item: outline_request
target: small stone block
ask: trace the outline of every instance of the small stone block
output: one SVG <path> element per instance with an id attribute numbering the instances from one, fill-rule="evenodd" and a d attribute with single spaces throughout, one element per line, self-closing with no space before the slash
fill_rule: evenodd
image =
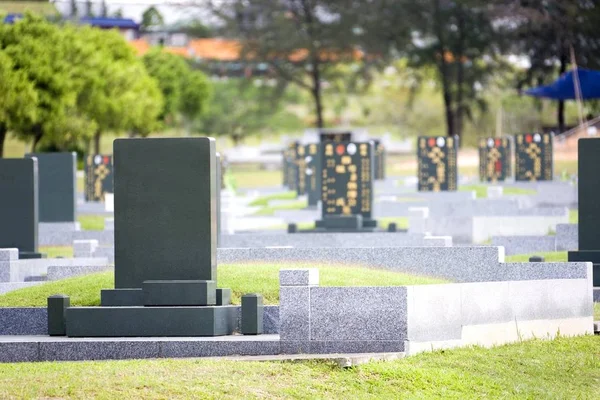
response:
<path id="1" fill-rule="evenodd" d="M 51 336 L 66 336 L 66 310 L 70 305 L 70 298 L 65 295 L 56 295 L 48 297 L 47 302 L 48 324 L 48 334 Z"/>
<path id="2" fill-rule="evenodd" d="M 19 252 L 17 248 L 2 248 L 4 249 L 0 249 L 0 262 L 12 261 L 13 260 L 18 260 L 19 256 Z"/>
<path id="3" fill-rule="evenodd" d="M 144 304 L 143 292 L 141 288 L 139 289 L 109 289 L 101 290 L 101 306 L 105 307 L 109 306 L 113 307 L 128 306 L 143 306 Z"/>
<path id="4" fill-rule="evenodd" d="M 291 223 L 289 224 L 288 225 L 287 232 L 290 233 L 296 233 L 298 229 L 297 228 L 297 224 Z"/>
<path id="5" fill-rule="evenodd" d="M 388 228 L 388 232 L 397 232 L 397 224 L 395 223 L 389 223 Z"/>
<path id="6" fill-rule="evenodd" d="M 263 301 L 263 296 L 259 294 L 248 294 L 242 296 L 241 303 L 241 333 L 245 335 L 255 335 L 262 334 L 264 330 L 263 327 L 264 310 Z"/>
<path id="7" fill-rule="evenodd" d="M 309 269 L 284 269 L 279 271 L 280 282 L 280 286 L 315 286 L 319 284 L 319 270 L 315 268 L 311 268 Z"/>
<path id="8" fill-rule="evenodd" d="M 220 306 L 224 306 L 232 304 L 231 303 L 231 289 L 217 288 L 216 291 L 216 305 Z"/>
<path id="9" fill-rule="evenodd" d="M 545 261 L 544 257 L 540 256 L 538 256 L 534 255 L 529 258 L 529 262 L 543 262 Z"/>
<path id="10" fill-rule="evenodd" d="M 348 216 L 328 216 L 323 219 L 323 224 L 325 228 L 334 229 L 340 229 L 359 230 L 363 228 L 363 220 L 362 215 L 350 215 Z"/>
<path id="11" fill-rule="evenodd" d="M 155 280 L 150 281 L 144 281 L 142 287 L 145 306 L 207 306 L 216 304 L 216 281 L 192 280 Z"/>

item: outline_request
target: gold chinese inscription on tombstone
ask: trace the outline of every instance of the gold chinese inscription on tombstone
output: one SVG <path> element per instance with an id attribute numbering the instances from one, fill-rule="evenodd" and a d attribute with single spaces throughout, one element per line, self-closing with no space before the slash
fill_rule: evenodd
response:
<path id="1" fill-rule="evenodd" d="M 510 177 L 511 173 L 511 143 L 508 137 L 502 138 L 482 138 L 479 142 L 480 172 L 480 180 L 486 182 L 496 182 L 503 181 Z"/>
<path id="2" fill-rule="evenodd" d="M 372 203 L 372 174 L 373 150 L 371 143 L 344 143 L 324 142 L 322 173 L 322 188 L 323 216 L 330 215 L 353 215 L 362 214 L 364 218 L 371 219 Z"/>
<path id="3" fill-rule="evenodd" d="M 457 189 L 457 139 L 450 137 L 418 137 L 418 144 L 417 154 L 418 162 L 418 191 L 451 191 Z"/>
<path id="4" fill-rule="evenodd" d="M 113 191 L 112 172 L 112 156 L 94 155 L 90 155 L 86 157 L 85 176 L 85 197 L 86 201 L 103 201 L 105 193 Z"/>
<path id="5" fill-rule="evenodd" d="M 296 169 L 295 167 L 296 174 L 297 186 L 296 190 L 299 195 L 304 195 L 306 192 L 306 168 L 305 147 L 297 142 L 295 148 L 295 155 L 296 153 L 295 161 Z"/>
<path id="6" fill-rule="evenodd" d="M 533 134 L 524 134 L 516 135 L 515 139 L 516 143 L 515 156 L 515 177 L 517 181 L 544 181 L 553 179 L 553 135 L 550 133 L 541 134 L 535 133 Z"/>

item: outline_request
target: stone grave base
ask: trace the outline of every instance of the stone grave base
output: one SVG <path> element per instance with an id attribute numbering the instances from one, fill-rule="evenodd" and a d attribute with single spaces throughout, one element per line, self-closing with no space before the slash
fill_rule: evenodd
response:
<path id="1" fill-rule="evenodd" d="M 0 362 L 64 361 L 139 359 L 198 357 L 275 355 L 280 354 L 280 344 L 279 335 L 267 335 L 249 336 L 235 335 L 216 337 L 208 337 L 126 338 L 81 338 L 34 336 L 0 336 Z"/>
<path id="2" fill-rule="evenodd" d="M 70 337 L 115 337 L 190 336 L 219 336 L 231 334 L 235 329 L 237 308 L 233 306 L 191 306 L 147 307 L 71 307 L 66 310 L 66 334 Z"/>

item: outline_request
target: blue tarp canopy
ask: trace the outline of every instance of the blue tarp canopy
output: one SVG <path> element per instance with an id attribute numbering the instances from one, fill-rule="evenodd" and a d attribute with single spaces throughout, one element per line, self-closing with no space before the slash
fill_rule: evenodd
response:
<path id="1" fill-rule="evenodd" d="M 139 29 L 139 25 L 131 19 L 125 18 L 96 17 L 86 17 L 80 19 L 80 23 L 92 25 L 92 26 L 102 28 L 108 28 L 131 29 Z"/>
<path id="2" fill-rule="evenodd" d="M 548 98 L 558 100 L 573 100 L 577 99 L 574 81 L 574 71 L 572 70 L 565 73 L 561 76 L 552 84 L 538 87 L 527 90 L 524 93 L 531 96 Z M 581 97 L 583 100 L 600 98 L 600 71 L 589 70 L 585 69 L 577 69 L 581 91 Z"/>

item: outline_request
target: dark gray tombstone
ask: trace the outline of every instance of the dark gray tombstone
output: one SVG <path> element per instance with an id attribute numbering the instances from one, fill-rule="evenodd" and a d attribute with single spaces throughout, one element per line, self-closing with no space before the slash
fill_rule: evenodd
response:
<path id="1" fill-rule="evenodd" d="M 458 181 L 457 154 L 458 154 L 458 138 L 454 137 L 419 137 L 417 150 L 418 168 L 418 191 L 457 191 Z"/>
<path id="2" fill-rule="evenodd" d="M 217 306 L 216 273 L 217 226 L 217 160 L 214 138 L 181 138 L 153 139 L 118 139 L 114 141 L 115 189 L 115 289 L 102 291 L 102 304 L 114 307 L 72 307 L 67 310 L 67 335 L 76 337 L 95 336 L 213 336 L 231 334 L 235 324 L 235 308 L 230 306 Z"/>
<path id="3" fill-rule="evenodd" d="M 307 199 L 309 208 L 316 208 L 321 196 L 321 170 L 320 163 L 321 159 L 320 150 L 320 144 L 310 144 L 305 146 L 305 176 Z"/>
<path id="4" fill-rule="evenodd" d="M 38 251 L 38 163 L 37 158 L 13 159 L 0 159 L 0 248 L 19 248 L 19 258 L 38 258 L 43 257 Z"/>
<path id="5" fill-rule="evenodd" d="M 242 296 L 241 303 L 241 333 L 245 335 L 257 335 L 263 333 L 263 322 L 264 314 L 263 297 L 259 294 L 248 294 Z"/>
<path id="6" fill-rule="evenodd" d="M 323 142 L 321 166 L 322 182 L 321 186 L 322 202 L 322 219 L 315 222 L 316 228 L 331 231 L 370 231 L 377 227 L 377 221 L 372 218 L 374 163 L 374 142 Z"/>
<path id="7" fill-rule="evenodd" d="M 568 256 L 568 261 L 585 261 L 593 263 L 593 285 L 600 288 L 600 239 L 598 236 L 598 228 L 600 224 L 600 185 L 600 139 L 580 139 L 578 142 L 578 200 L 579 204 L 578 239 L 579 242 L 578 251 L 569 251 Z"/>
<path id="8" fill-rule="evenodd" d="M 216 193 L 217 209 L 217 247 L 219 247 L 221 240 L 221 198 L 222 180 L 223 168 L 222 159 L 219 153 L 216 153 L 217 162 L 216 163 L 217 186 L 216 189 L 217 195 Z"/>
<path id="9" fill-rule="evenodd" d="M 68 222 L 76 222 L 76 152 L 68 153 L 35 153 L 27 154 L 26 157 L 36 157 L 38 161 L 39 195 L 39 222 L 45 223 Z"/>
<path id="10" fill-rule="evenodd" d="M 515 181 L 549 181 L 553 180 L 553 133 L 534 133 L 532 134 L 523 134 L 515 135 Z"/>
<path id="11" fill-rule="evenodd" d="M 482 138 L 479 142 L 479 164 L 480 180 L 483 182 L 502 182 L 508 179 L 512 176 L 512 137 L 503 137 L 501 138 Z"/>
<path id="12" fill-rule="evenodd" d="M 106 193 L 114 193 L 113 176 L 113 170 L 112 155 L 97 155 L 88 155 L 85 160 L 84 170 L 85 176 L 84 183 L 85 181 L 84 189 L 85 201 L 90 202 L 102 202 Z"/>
<path id="13" fill-rule="evenodd" d="M 373 140 L 374 144 L 374 180 L 384 180 L 386 175 L 385 171 L 386 159 L 385 148 L 383 144 L 382 144 L 380 140 Z"/>
<path id="14" fill-rule="evenodd" d="M 294 165 L 293 169 L 294 173 L 295 189 L 298 196 L 306 195 L 307 186 L 306 165 L 306 159 L 305 146 L 298 142 L 294 142 L 294 148 L 293 153 L 295 157 L 293 161 Z"/>

